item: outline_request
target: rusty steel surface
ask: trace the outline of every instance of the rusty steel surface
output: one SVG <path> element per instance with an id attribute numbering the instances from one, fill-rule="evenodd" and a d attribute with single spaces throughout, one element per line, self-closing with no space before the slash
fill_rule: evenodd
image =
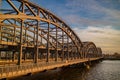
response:
<path id="1" fill-rule="evenodd" d="M 96 47 L 96 45 L 92 42 L 81 42 L 80 38 L 79 38 L 73 30 L 62 20 L 50 12 L 45 9 L 40 7 L 37 5 L 32 3 L 27 0 L 1 0 L 1 4 L 7 3 L 7 4 L 11 7 L 7 8 L 0 7 L 0 61 L 5 61 L 6 65 L 7 64 L 6 60 L 12 60 L 13 63 L 16 63 L 13 61 L 17 60 L 17 62 L 16 64 L 20 65 L 24 62 L 28 60 L 33 60 L 33 63 L 37 63 L 41 60 L 45 60 L 45 62 L 50 62 L 52 58 L 53 61 L 57 61 L 61 60 L 62 61 L 66 60 L 70 60 L 86 58 L 93 58 L 100 57 L 102 56 L 102 52 L 101 48 Z"/>

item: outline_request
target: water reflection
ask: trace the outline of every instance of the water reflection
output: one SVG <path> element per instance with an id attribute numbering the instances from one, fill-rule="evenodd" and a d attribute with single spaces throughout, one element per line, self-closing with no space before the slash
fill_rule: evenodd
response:
<path id="1" fill-rule="evenodd" d="M 86 80 L 120 80 L 120 68 L 119 70 L 120 66 L 120 61 L 111 61 L 105 60 L 107 61 L 104 61 L 91 68 L 88 72 L 86 76 Z"/>
<path id="2" fill-rule="evenodd" d="M 85 68 L 78 67 L 78 66 L 76 67 L 62 68 L 63 69 L 59 68 L 54 70 L 50 70 L 45 72 L 39 73 L 34 74 L 36 75 L 28 76 L 21 77 L 14 79 L 11 80 L 120 80 L 120 61 L 103 61 L 103 62 L 93 65 L 89 70 Z"/>

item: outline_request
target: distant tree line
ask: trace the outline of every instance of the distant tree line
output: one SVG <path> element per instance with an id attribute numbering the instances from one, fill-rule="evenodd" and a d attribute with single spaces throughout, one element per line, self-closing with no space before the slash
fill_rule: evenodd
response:
<path id="1" fill-rule="evenodd" d="M 114 54 L 106 54 L 102 55 L 104 56 L 104 59 L 109 59 L 116 60 L 120 60 L 120 53 L 115 52 Z"/>

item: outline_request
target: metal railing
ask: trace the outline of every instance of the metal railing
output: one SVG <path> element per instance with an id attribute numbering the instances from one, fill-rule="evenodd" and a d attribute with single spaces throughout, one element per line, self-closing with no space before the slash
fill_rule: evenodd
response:
<path id="1" fill-rule="evenodd" d="M 1 66 L 0 69 L 0 76 L 3 76 L 3 74 L 9 75 L 7 74 L 12 73 L 13 75 L 14 71 L 17 75 L 17 73 L 20 74 L 19 72 L 26 72 L 23 74 L 27 73 L 25 74 L 35 72 L 34 70 L 35 68 L 37 72 L 37 69 L 39 71 L 40 69 L 40 71 L 53 68 L 60 67 L 67 65 L 70 65 L 80 63 L 89 61 L 101 59 L 99 58 L 90 58 L 92 59 L 87 58 L 85 59 L 79 59 L 71 60 L 59 61 L 55 62 L 57 61 L 46 62 L 34 63 L 24 63 L 21 65 L 13 65 L 7 66 L 9 65 L 3 66 Z"/>
<path id="2" fill-rule="evenodd" d="M 42 67 L 54 65 L 65 63 L 65 61 L 60 61 L 58 62 L 51 62 L 37 63 L 38 64 L 32 63 L 28 63 L 27 65 L 27 63 L 20 65 L 15 65 L 5 66 L 1 66 L 0 69 L 0 74 L 5 73 L 18 71 L 30 69 Z"/>

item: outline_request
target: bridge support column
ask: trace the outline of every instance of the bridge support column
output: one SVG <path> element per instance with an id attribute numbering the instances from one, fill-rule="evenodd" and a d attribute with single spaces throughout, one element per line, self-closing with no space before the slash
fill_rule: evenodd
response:
<path id="1" fill-rule="evenodd" d="M 62 62 L 64 59 L 64 50 L 62 48 Z"/>
<path id="2" fill-rule="evenodd" d="M 58 61 L 58 50 L 56 48 L 55 55 L 55 61 Z"/>
<path id="3" fill-rule="evenodd" d="M 50 32 L 49 34 L 50 28 L 50 23 L 48 23 L 48 29 L 47 40 L 48 38 L 47 43 L 47 51 L 46 62 L 49 62 L 49 56 L 50 52 L 49 47 L 49 36 Z"/>
<path id="4" fill-rule="evenodd" d="M 47 57 L 46 62 L 49 62 L 49 57 L 50 51 L 48 47 L 47 52 L 47 54 L 46 59 Z"/>
<path id="5" fill-rule="evenodd" d="M 26 50 L 24 53 L 24 58 L 23 56 L 25 62 L 26 58 Z"/>
<path id="6" fill-rule="evenodd" d="M 35 63 L 38 63 L 38 50 L 39 52 L 38 45 L 38 39 L 39 33 L 39 29 L 40 25 L 39 27 L 39 21 L 37 21 L 37 25 L 36 36 L 36 41 L 35 52 L 34 50 L 35 54 Z"/>
<path id="7" fill-rule="evenodd" d="M 83 59 L 83 55 L 84 56 L 81 50 L 80 53 L 80 58 Z"/>
<path id="8" fill-rule="evenodd" d="M 40 52 L 40 60 L 43 59 L 43 54 L 44 53 Z"/>
<path id="9" fill-rule="evenodd" d="M 62 62 L 64 59 L 64 32 L 62 30 Z"/>
<path id="10" fill-rule="evenodd" d="M 73 52 L 71 50 L 71 60 L 75 59 L 73 58 L 74 56 L 73 57 Z"/>
<path id="11" fill-rule="evenodd" d="M 56 50 L 56 51 L 55 55 L 56 53 L 55 57 L 55 61 L 58 61 L 58 50 Z"/>
<path id="12" fill-rule="evenodd" d="M 2 35 L 3 37 L 2 33 L 3 35 L 2 30 L 2 26 L 0 26 L 0 37 L 1 35 L 0 39 L 2 42 Z M 0 20 L 0 23 L 2 23 L 2 20 Z"/>
<path id="13" fill-rule="evenodd" d="M 82 49 L 83 58 L 85 58 L 85 54 Z"/>
<path id="14" fill-rule="evenodd" d="M 1 50 L 0 52 L 0 61 L 1 59 Z"/>
<path id="15" fill-rule="evenodd" d="M 73 52 L 71 50 L 71 60 L 73 60 Z"/>
<path id="16" fill-rule="evenodd" d="M 20 45 L 18 58 L 18 65 L 21 65 L 22 61 L 22 47 L 23 49 L 22 45 Z"/>
<path id="17" fill-rule="evenodd" d="M 75 59 L 79 58 L 78 57 L 77 52 L 75 52 Z"/>
<path id="18" fill-rule="evenodd" d="M 77 48 L 77 55 L 76 53 L 77 59 L 80 59 L 81 58 L 81 54 L 78 53 L 79 50 Z"/>
<path id="19" fill-rule="evenodd" d="M 18 61 L 18 65 L 21 65 L 22 59 L 22 53 L 23 45 L 22 47 L 23 39 L 23 29 L 24 23 L 23 22 L 25 21 L 21 20 L 21 24 L 20 33 L 20 41 L 19 50 Z"/>
<path id="20" fill-rule="evenodd" d="M 74 48 L 73 50 L 73 45 L 71 45 L 70 57 L 71 60 L 73 60 L 73 52 Z M 73 43 L 72 42 L 72 44 L 73 44 Z"/>
<path id="21" fill-rule="evenodd" d="M 58 38 L 57 40 L 58 36 L 58 30 L 56 26 L 56 48 L 55 57 L 55 61 L 58 61 Z"/>
<path id="22" fill-rule="evenodd" d="M 69 37 L 67 35 L 67 60 L 69 60 Z"/>
<path id="23" fill-rule="evenodd" d="M 7 61 L 7 52 L 5 52 L 5 58 Z"/>
<path id="24" fill-rule="evenodd" d="M 76 59 L 76 53 L 75 51 L 73 57 L 74 55 L 74 59 Z"/>
<path id="25" fill-rule="evenodd" d="M 38 55 L 38 59 L 41 59 L 41 53 L 39 51 Z"/>
<path id="26" fill-rule="evenodd" d="M 2 31 L 1 33 L 2 29 L 2 26 L 0 26 L 0 37 L 1 35 L 0 39 L 2 42 Z M 0 61 L 1 59 L 1 50 L 0 52 Z M 0 24 L 2 21 L 3 20 L 0 20 Z"/>
<path id="27" fill-rule="evenodd" d="M 38 51 L 38 46 L 36 46 L 35 51 L 35 63 L 38 63 L 38 53 L 39 49 Z"/>
<path id="28" fill-rule="evenodd" d="M 12 62 L 16 61 L 15 60 L 15 51 L 13 51 L 12 56 Z"/>

